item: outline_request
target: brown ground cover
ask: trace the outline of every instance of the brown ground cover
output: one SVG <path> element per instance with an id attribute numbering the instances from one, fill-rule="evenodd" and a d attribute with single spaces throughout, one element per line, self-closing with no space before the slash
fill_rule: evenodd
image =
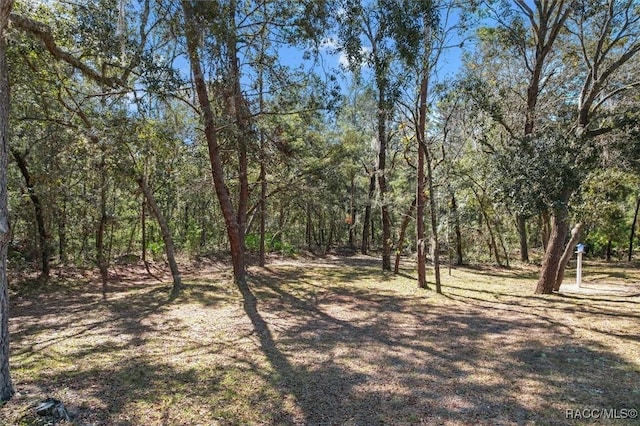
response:
<path id="1" fill-rule="evenodd" d="M 168 284 L 145 276 L 142 269 L 119 269 L 104 301 L 96 277 L 79 274 L 60 277 L 43 289 L 21 284 L 12 285 L 11 302 L 12 374 L 19 394 L 0 410 L 0 425 L 37 425 L 31 404 L 50 396 L 64 401 L 76 425 L 556 425 L 594 424 L 592 419 L 566 419 L 567 410 L 640 409 L 640 269 L 592 263 L 586 267 L 583 289 L 568 284 L 560 295 L 534 296 L 536 269 L 461 268 L 443 271 L 443 295 L 417 288 L 409 268 L 400 277 L 381 273 L 377 259 L 356 256 L 348 258 L 330 257 L 315 261 L 272 262 L 268 269 L 250 268 L 250 283 L 258 298 L 258 317 L 250 317 L 230 279 L 229 268 L 219 264 L 202 264 L 185 273 L 186 292 L 173 297 Z M 640 424 L 638 419 L 617 419 L 604 424 Z M 268 327 L 258 334 L 254 330 L 256 320 Z"/>

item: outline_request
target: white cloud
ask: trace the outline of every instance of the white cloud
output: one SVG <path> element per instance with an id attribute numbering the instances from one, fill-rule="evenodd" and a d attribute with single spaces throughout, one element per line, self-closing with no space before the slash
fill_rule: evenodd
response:
<path id="1" fill-rule="evenodd" d="M 360 52 L 362 60 L 360 65 L 363 67 L 368 67 L 368 64 L 372 50 L 371 48 L 366 46 L 362 46 Z M 343 67 L 347 68 L 349 65 L 349 60 L 346 55 L 345 51 L 340 51 L 338 59 L 338 63 Z"/>

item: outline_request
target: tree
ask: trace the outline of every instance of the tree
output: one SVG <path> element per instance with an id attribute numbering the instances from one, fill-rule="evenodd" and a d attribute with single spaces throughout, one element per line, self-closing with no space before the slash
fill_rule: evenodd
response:
<path id="1" fill-rule="evenodd" d="M 13 396 L 14 390 L 9 369 L 9 339 L 8 322 L 9 314 L 7 268 L 7 253 L 10 237 L 7 195 L 7 170 L 9 149 L 8 145 L 9 94 L 9 87 L 5 37 L 13 0 L 0 0 L 0 7 L 0 402 L 7 401 Z"/>
<path id="2" fill-rule="evenodd" d="M 509 180 L 517 182 L 518 169 L 511 167 L 510 159 L 526 151 L 529 139 L 533 137 L 540 120 L 539 105 L 554 82 L 553 76 L 554 46 L 572 10 L 571 1 L 546 1 L 536 2 L 533 8 L 525 1 L 518 0 L 509 5 L 505 3 L 496 8 L 493 1 L 486 2 L 486 7 L 497 24 L 496 28 L 481 30 L 480 34 L 485 43 L 484 52 L 496 59 L 497 66 L 505 68 L 500 72 L 505 72 L 513 57 L 517 62 L 516 74 L 506 74 L 500 83 L 507 83 L 508 87 L 500 89 L 498 102 L 504 102 L 508 92 L 515 90 L 525 90 L 520 98 L 513 99 L 512 102 L 523 103 L 512 116 L 503 108 L 496 110 L 496 105 L 484 104 L 488 111 L 504 129 L 510 148 L 505 151 L 506 157 L 503 164 L 506 168 L 505 173 L 517 176 Z M 531 213 L 532 198 L 537 196 L 519 188 L 515 190 L 509 190 L 509 198 L 516 208 L 515 216 L 519 238 L 521 261 L 529 261 L 526 224 L 526 216 Z M 490 70 L 485 70 L 488 78 L 492 78 Z"/>
<path id="3" fill-rule="evenodd" d="M 359 73 L 363 65 L 371 67 L 376 91 L 377 104 L 376 121 L 376 161 L 370 173 L 369 197 L 371 201 L 377 182 L 382 226 L 382 270 L 391 270 L 391 222 L 390 207 L 386 198 L 388 173 L 387 166 L 387 153 L 390 136 L 388 126 L 393 110 L 393 105 L 398 95 L 399 81 L 393 81 L 392 67 L 395 57 L 390 18 L 390 14 L 398 11 L 396 2 L 380 2 L 366 5 L 361 2 L 352 2 L 346 1 L 345 12 L 341 19 L 340 29 L 343 46 L 349 59 L 349 65 L 353 72 Z M 362 250 L 365 253 L 368 245 L 368 209 L 365 211 Z M 362 37 L 367 43 L 363 45 Z"/>
<path id="4" fill-rule="evenodd" d="M 622 99 L 627 92 L 640 84 L 634 77 L 625 72 L 625 68 L 640 50 L 640 34 L 635 30 L 640 20 L 640 11 L 633 0 L 618 2 L 610 0 L 596 4 L 585 1 L 580 3 L 577 12 L 567 26 L 572 37 L 574 51 L 582 60 L 580 69 L 581 85 L 578 91 L 578 97 L 573 109 L 571 131 L 566 137 L 567 145 L 571 154 L 570 167 L 574 169 L 586 169 L 589 165 L 590 155 L 584 155 L 585 151 L 597 153 L 598 149 L 597 142 L 603 142 L 602 136 L 633 123 L 633 119 L 615 110 L 615 101 Z M 559 201 L 552 210 L 552 230 L 550 240 L 544 257 L 536 293 L 548 294 L 552 292 L 556 282 L 560 260 L 568 230 L 568 213 L 567 204 L 584 175 L 577 179 L 565 178 L 561 179 L 561 188 Z"/>
<path id="5" fill-rule="evenodd" d="M 225 15 L 219 16 L 211 5 L 203 2 L 182 1 L 181 5 L 185 28 L 186 51 L 191 67 L 192 79 L 199 106 L 199 113 L 204 125 L 204 134 L 207 144 L 215 192 L 222 211 L 231 251 L 235 282 L 246 291 L 246 265 L 244 249 L 249 195 L 249 160 L 250 148 L 255 148 L 258 135 L 250 108 L 250 103 L 241 86 L 242 71 L 239 66 L 240 46 L 245 49 L 242 54 L 249 55 L 248 51 L 257 47 L 252 43 L 242 43 L 238 40 L 257 40 L 260 49 L 260 35 L 266 26 L 276 28 L 287 28 L 281 42 L 291 43 L 302 43 L 317 36 L 326 16 L 325 3 L 302 5 L 292 2 L 257 2 L 252 5 L 231 0 L 220 5 Z M 237 164 L 237 193 L 232 197 L 220 150 L 220 141 L 223 137 L 234 144 Z M 203 65 L 204 54 L 214 53 L 210 58 L 218 73 L 212 85 L 220 104 L 212 101 Z M 270 11 L 270 19 L 257 19 L 255 13 L 263 13 L 266 8 Z M 309 21 L 300 20 L 301 6 L 309 13 Z M 218 118 L 228 121 L 224 131 L 218 129 Z M 204 31 L 202 22 L 210 22 L 213 26 L 211 31 Z M 202 42 L 204 36 L 213 49 L 203 49 Z M 245 22 L 241 27 L 235 23 L 237 17 Z"/>
<path id="6" fill-rule="evenodd" d="M 109 70 L 109 66 L 104 65 L 100 73 L 89 65 L 58 46 L 48 26 L 42 23 L 12 12 L 13 0 L 0 0 L 0 401 L 8 401 L 14 393 L 9 368 L 8 300 L 7 263 L 7 251 L 10 240 L 10 233 L 8 211 L 7 182 L 8 148 L 8 124 L 10 107 L 6 44 L 5 40 L 9 21 L 13 24 L 15 28 L 33 35 L 44 43 L 46 48 L 53 57 L 68 64 L 81 72 L 90 79 L 110 87 L 123 85 L 132 69 L 139 61 L 139 55 L 135 55 L 131 62 L 123 68 L 118 69 L 123 73 L 118 76 L 106 76 L 105 71 Z"/>

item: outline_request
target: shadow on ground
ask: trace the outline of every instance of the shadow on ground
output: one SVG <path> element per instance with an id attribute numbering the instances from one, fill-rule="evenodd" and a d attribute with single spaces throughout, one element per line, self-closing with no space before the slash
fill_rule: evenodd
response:
<path id="1" fill-rule="evenodd" d="M 230 284 L 215 278 L 188 281 L 186 292 L 172 297 L 168 284 L 144 283 L 114 286 L 107 302 L 101 302 L 99 292 L 87 293 L 78 288 L 63 294 L 50 293 L 41 299 L 14 297 L 11 323 L 15 382 L 23 392 L 2 411 L 50 394 L 68 402 L 78 424 L 108 425 L 251 424 L 296 425 L 417 425 L 576 424 L 564 416 L 568 408 L 640 408 L 640 367 L 597 338 L 602 332 L 568 319 L 577 314 L 638 322 L 629 304 L 593 300 L 588 307 L 571 298 L 517 297 L 512 294 L 453 285 L 445 286 L 446 297 L 423 291 L 398 290 L 405 284 L 379 271 L 376 263 L 346 258 L 326 268 L 279 266 L 252 272 L 250 283 L 257 302 L 249 305 Z M 620 334 L 620 345 L 637 343 L 625 337 L 639 334 L 637 328 Z"/>

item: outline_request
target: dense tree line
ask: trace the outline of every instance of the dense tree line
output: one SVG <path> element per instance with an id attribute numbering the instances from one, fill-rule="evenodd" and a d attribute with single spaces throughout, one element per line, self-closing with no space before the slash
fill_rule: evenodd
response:
<path id="1" fill-rule="evenodd" d="M 471 2 L 424 0 L 243 1 L 101 0 L 74 2 L 0 1 L 0 309 L 0 399 L 7 400 L 13 393 L 8 373 L 7 270 L 38 266 L 41 280 L 48 280 L 52 264 L 93 266 L 100 270 L 105 297 L 112 265 L 119 262 L 167 260 L 176 292 L 182 287 L 179 259 L 207 255 L 230 256 L 236 283 L 253 310 L 256 302 L 246 282 L 246 267 L 254 253 L 261 266 L 267 254 L 325 253 L 337 249 L 380 255 L 384 270 L 390 270 L 394 253 L 415 255 L 420 287 L 427 287 L 426 263 L 433 265 L 435 290 L 440 291 L 439 263 L 491 262 L 508 266 L 514 260 L 531 261 L 531 249 L 540 254 L 541 270 L 537 293 L 551 293 L 561 282 L 568 256 L 582 233 L 593 255 L 633 257 L 640 193 L 638 177 L 640 8 L 635 0 Z M 453 54 L 464 57 L 458 74 L 445 73 L 446 57 Z M 338 54 L 345 65 L 328 69 L 323 63 Z"/>

